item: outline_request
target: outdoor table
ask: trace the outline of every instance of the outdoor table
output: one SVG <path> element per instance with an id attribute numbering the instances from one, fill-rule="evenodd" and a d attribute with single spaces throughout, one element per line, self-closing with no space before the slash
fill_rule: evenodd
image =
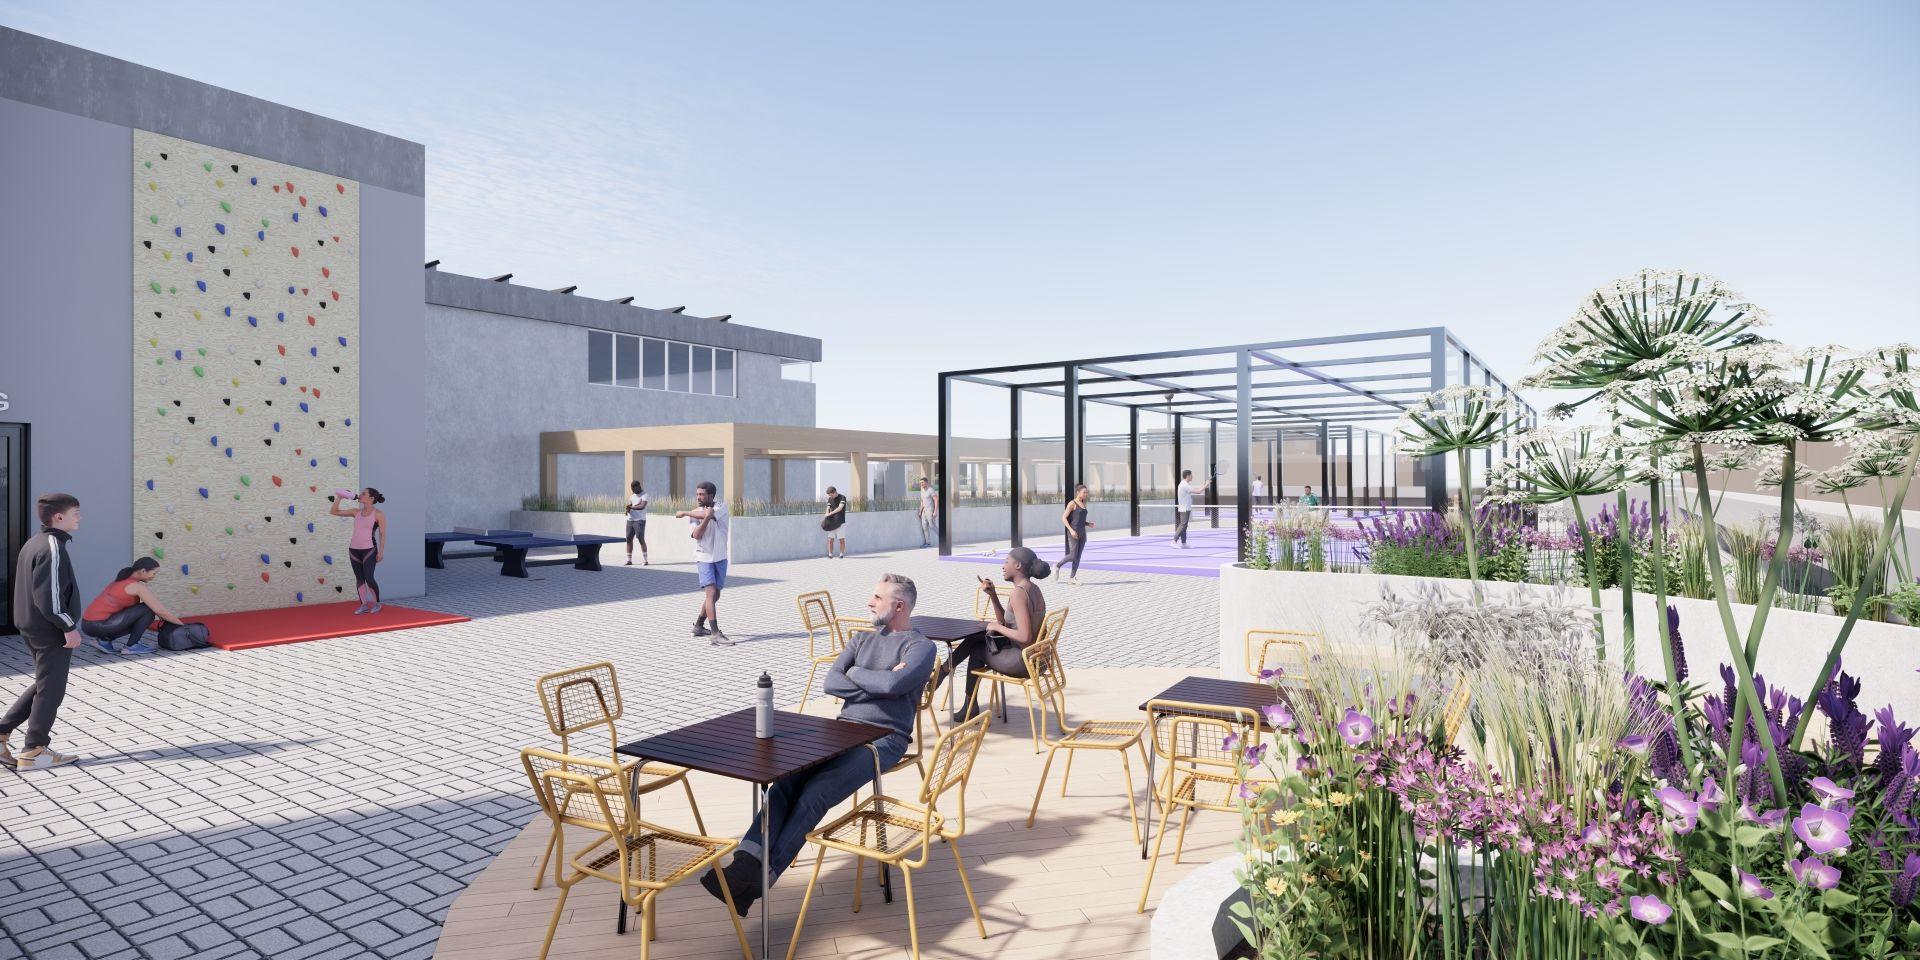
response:
<path id="1" fill-rule="evenodd" d="M 774 826 L 767 796 L 773 782 L 811 769 L 863 746 L 872 752 L 875 772 L 873 791 L 880 796 L 882 768 L 876 743 L 894 732 L 886 727 L 852 721 L 775 710 L 773 738 L 754 737 L 755 709 L 750 707 L 617 747 L 617 754 L 683 767 L 746 782 L 752 786 L 753 814 L 760 818 L 763 832 L 761 918 L 762 960 L 770 958 L 770 923 L 767 910 L 771 884 L 770 865 Z M 629 816 L 639 809 L 636 778 L 629 778 Z M 880 872 L 886 902 L 891 902 L 890 878 L 884 865 Z M 625 933 L 626 905 L 622 902 L 618 930 Z"/>
<path id="2" fill-rule="evenodd" d="M 1225 708 L 1245 708 L 1253 711 L 1263 730 L 1270 729 L 1261 708 L 1279 703 L 1287 703 L 1291 709 L 1293 696 L 1308 694 L 1305 690 L 1280 690 L 1261 682 L 1231 680 L 1205 676 L 1188 676 L 1142 703 L 1139 709 L 1145 711 L 1152 700 L 1166 700 L 1215 705 Z M 1147 775 L 1151 796 L 1156 796 L 1157 784 L 1154 774 L 1155 747 L 1150 745 L 1147 754 Z M 1142 833 L 1141 858 L 1147 859 L 1153 819 L 1149 815 L 1147 829 Z M 1146 733 L 1149 738 L 1157 738 L 1157 732 L 1150 726 Z"/>
<path id="3" fill-rule="evenodd" d="M 985 629 L 985 622 L 969 617 L 913 616 L 911 620 L 912 629 L 931 640 L 945 645 L 948 664 L 952 665 L 954 645 L 960 641 L 979 633 Z M 946 706 L 951 709 L 953 702 L 954 677 L 950 675 L 947 683 Z"/>

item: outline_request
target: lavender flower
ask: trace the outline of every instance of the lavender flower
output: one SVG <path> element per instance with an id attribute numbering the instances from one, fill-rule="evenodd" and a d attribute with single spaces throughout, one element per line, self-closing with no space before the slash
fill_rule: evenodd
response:
<path id="1" fill-rule="evenodd" d="M 1651 743 L 1652 738 L 1644 734 L 1631 734 L 1621 738 L 1617 744 L 1619 748 L 1640 757 L 1646 756 Z"/>
<path id="2" fill-rule="evenodd" d="M 1820 805 L 1824 807 L 1832 805 L 1833 802 L 1847 800 L 1856 796 L 1853 790 L 1842 788 L 1825 776 L 1814 777 L 1808 785 L 1820 800 Z"/>
<path id="3" fill-rule="evenodd" d="M 1820 890 L 1832 889 L 1838 886 L 1841 875 L 1840 870 L 1815 857 L 1810 857 L 1803 859 L 1791 859 L 1786 862 L 1795 880 L 1808 887 Z"/>
<path id="4" fill-rule="evenodd" d="M 1663 925 L 1670 917 L 1673 911 L 1659 897 L 1652 895 L 1630 897 L 1630 913 L 1632 917 L 1650 925 Z"/>
<path id="5" fill-rule="evenodd" d="M 1700 804 L 1687 795 L 1685 791 L 1672 787 L 1665 787 L 1656 791 L 1654 795 L 1661 805 L 1666 825 L 1677 834 L 1689 834 L 1696 826 L 1700 812 Z"/>
<path id="6" fill-rule="evenodd" d="M 1767 900 L 1773 899 L 1776 895 L 1774 891 L 1753 874 L 1741 870 L 1739 872 L 1741 889 L 1744 896 L 1754 899 Z"/>
<path id="7" fill-rule="evenodd" d="M 1371 740 L 1374 732 L 1374 723 L 1372 719 L 1354 708 L 1349 707 L 1339 725 L 1341 735 L 1351 747 L 1357 747 Z"/>
<path id="8" fill-rule="evenodd" d="M 1920 854 L 1908 853 L 1905 858 L 1903 870 L 1893 879 L 1891 899 L 1896 908 L 1905 908 L 1914 902 L 1916 891 L 1920 889 Z"/>
<path id="9" fill-rule="evenodd" d="M 1672 651 L 1675 668 L 1675 680 L 1684 684 L 1688 678 L 1688 666 L 1680 631 L 1680 614 L 1676 607 L 1669 604 L 1666 613 L 1670 647 Z"/>
<path id="10" fill-rule="evenodd" d="M 1277 703 L 1268 705 L 1262 708 L 1263 714 L 1269 726 L 1276 730 L 1283 731 L 1292 730 L 1295 724 L 1295 719 L 1289 708 L 1284 704 Z"/>
<path id="11" fill-rule="evenodd" d="M 1847 831 L 1852 817 L 1847 811 L 1826 809 L 1812 804 L 1804 804 L 1799 817 L 1792 821 L 1791 827 L 1796 836 L 1817 856 L 1836 851 L 1845 851 L 1852 843 Z"/>

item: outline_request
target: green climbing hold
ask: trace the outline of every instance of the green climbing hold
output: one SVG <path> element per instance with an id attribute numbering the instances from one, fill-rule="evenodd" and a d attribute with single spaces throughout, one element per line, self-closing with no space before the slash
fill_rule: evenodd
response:
<path id="1" fill-rule="evenodd" d="M 269 221 L 265 218 L 261 218 L 261 225 L 263 229 L 269 226 Z"/>
<path id="2" fill-rule="evenodd" d="M 241 495 L 238 493 L 233 494 L 233 499 L 237 501 L 241 500 Z"/>
<path id="3" fill-rule="evenodd" d="M 163 408 L 157 408 L 157 414 L 163 417 L 167 415 L 167 411 Z"/>
<path id="4" fill-rule="evenodd" d="M 230 526 L 225 528 L 225 533 L 231 537 L 234 533 L 234 528 Z"/>
<path id="5" fill-rule="evenodd" d="M 225 588 L 230 591 L 235 589 L 234 584 L 228 583 Z"/>
<path id="6" fill-rule="evenodd" d="M 161 358 L 156 358 L 155 361 L 156 365 L 163 365 L 165 361 Z"/>
<path id="7" fill-rule="evenodd" d="M 212 164 L 209 162 L 203 162 L 203 170 L 207 172 L 211 172 L 213 168 Z"/>
<path id="8" fill-rule="evenodd" d="M 150 287 L 151 291 L 157 294 L 161 292 L 161 285 L 156 281 L 150 281 Z"/>
<path id="9" fill-rule="evenodd" d="M 158 219 L 157 215 L 150 215 L 149 219 L 151 223 L 156 224 L 158 223 Z"/>
<path id="10" fill-rule="evenodd" d="M 250 486 L 250 476 L 246 475 L 241 475 L 239 479 L 243 486 Z"/>
<path id="11" fill-rule="evenodd" d="M 197 378 L 198 377 L 204 378 L 205 375 L 204 370 L 201 366 L 197 365 L 192 368 Z"/>
<path id="12" fill-rule="evenodd" d="M 144 166 L 149 169 L 151 169 L 153 165 L 151 161 L 145 161 Z"/>
<path id="13" fill-rule="evenodd" d="M 198 354 L 203 357 L 206 356 L 207 352 L 206 348 L 202 347 L 197 349 Z"/>
<path id="14" fill-rule="evenodd" d="M 171 294 L 177 295 L 177 287 L 169 286 L 167 291 Z"/>
<path id="15" fill-rule="evenodd" d="M 165 555 L 164 548 L 160 547 L 155 547 L 152 552 L 157 559 L 164 559 Z"/>
<path id="16" fill-rule="evenodd" d="M 224 200 L 219 202 L 223 212 L 230 213 L 232 209 L 230 203 Z"/>

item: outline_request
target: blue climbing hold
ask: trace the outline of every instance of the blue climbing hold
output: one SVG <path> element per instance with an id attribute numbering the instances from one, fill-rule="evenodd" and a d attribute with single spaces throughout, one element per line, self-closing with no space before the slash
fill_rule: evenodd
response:
<path id="1" fill-rule="evenodd" d="M 247 318 L 249 325 L 257 328 L 258 324 L 258 319 L 250 314 Z"/>
<path id="2" fill-rule="evenodd" d="M 310 356 L 317 357 L 317 347 L 309 347 Z"/>
<path id="3" fill-rule="evenodd" d="M 259 181 L 257 177 L 250 177 L 250 185 L 257 186 Z"/>
<path id="4" fill-rule="evenodd" d="M 317 467 L 317 459 L 310 459 L 309 462 L 310 467 Z"/>
<path id="5" fill-rule="evenodd" d="M 285 316 L 284 312 L 278 312 L 276 315 L 276 319 L 280 322 L 285 322 Z"/>
<path id="6" fill-rule="evenodd" d="M 182 351 L 177 349 L 173 351 L 174 358 L 178 361 L 183 359 Z"/>
<path id="7" fill-rule="evenodd" d="M 187 575 L 190 569 L 188 564 L 181 564 L 180 571 L 182 575 Z"/>
<path id="8" fill-rule="evenodd" d="M 263 564 L 271 562 L 268 554 L 262 553 L 260 556 L 261 561 Z"/>
<path id="9" fill-rule="evenodd" d="M 217 434 L 210 437 L 210 446 L 218 447 L 219 446 Z"/>
<path id="10" fill-rule="evenodd" d="M 216 223 L 215 226 L 216 232 L 221 235 L 224 235 L 225 231 L 225 226 L 221 223 Z"/>
<path id="11" fill-rule="evenodd" d="M 344 426 L 351 427 L 353 422 L 351 418 L 346 418 L 344 421 Z"/>
<path id="12" fill-rule="evenodd" d="M 194 258 L 194 251 L 187 251 L 185 255 L 185 259 L 189 262 L 193 262 Z"/>
<path id="13" fill-rule="evenodd" d="M 281 431 L 281 425 L 278 421 L 273 424 L 273 429 L 276 433 Z"/>
<path id="14" fill-rule="evenodd" d="M 304 596 L 303 592 L 296 592 L 296 602 L 304 603 Z"/>
<path id="15" fill-rule="evenodd" d="M 346 468 L 349 464 L 348 458 L 343 456 L 338 458 L 339 465 Z"/>
<path id="16" fill-rule="evenodd" d="M 205 280 L 195 280 L 196 286 L 199 291 L 205 292 L 207 288 Z"/>
<path id="17" fill-rule="evenodd" d="M 306 526 L 309 533 L 315 532 L 315 527 L 313 523 L 309 522 Z"/>
<path id="18" fill-rule="evenodd" d="M 303 401 L 299 403 L 299 409 L 303 412 L 309 412 L 309 406 L 307 402 Z"/>
<path id="19" fill-rule="evenodd" d="M 225 448 L 224 453 L 227 458 L 231 459 L 233 456 L 233 451 L 231 447 Z"/>
<path id="20" fill-rule="evenodd" d="M 297 211 L 292 213 L 292 222 L 299 222 L 299 214 Z"/>
<path id="21" fill-rule="evenodd" d="M 180 227 L 176 226 L 174 229 L 174 234 L 177 238 L 182 237 L 182 231 Z"/>
<path id="22" fill-rule="evenodd" d="M 284 376 L 279 378 L 279 385 L 286 385 L 288 380 Z"/>
<path id="23" fill-rule="evenodd" d="M 296 509 L 294 505 L 287 505 L 287 511 L 288 515 L 295 515 Z"/>
<path id="24" fill-rule="evenodd" d="M 209 492 L 207 488 L 203 487 L 198 488 L 198 494 L 204 499 L 209 498 Z"/>
<path id="25" fill-rule="evenodd" d="M 343 347 L 347 346 L 347 339 L 343 336 L 336 338 L 340 346 Z"/>
<path id="26" fill-rule="evenodd" d="M 265 237 L 264 230 L 261 230 L 256 232 L 257 239 L 264 241 Z"/>
<path id="27" fill-rule="evenodd" d="M 331 555 L 323 555 L 323 562 L 328 565 L 332 565 L 334 561 Z"/>
<path id="28" fill-rule="evenodd" d="M 149 479 L 145 481 L 145 485 L 147 490 L 152 491 L 156 488 L 153 479 Z"/>
<path id="29" fill-rule="evenodd" d="M 323 205 L 318 207 L 318 211 L 320 215 L 324 217 L 328 216 L 328 209 Z"/>
<path id="30" fill-rule="evenodd" d="M 223 307 L 225 317 L 231 317 L 232 313 L 231 306 Z"/>

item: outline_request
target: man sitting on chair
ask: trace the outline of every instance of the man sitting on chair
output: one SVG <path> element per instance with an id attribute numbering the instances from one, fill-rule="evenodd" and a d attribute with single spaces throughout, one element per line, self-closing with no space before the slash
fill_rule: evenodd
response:
<path id="1" fill-rule="evenodd" d="M 876 744 L 882 770 L 899 763 L 911 743 L 915 715 L 935 661 L 934 643 L 911 629 L 911 615 L 918 595 L 914 582 L 903 575 L 887 574 L 878 583 L 868 605 L 876 631 L 855 633 L 826 676 L 823 688 L 828 695 L 844 699 L 839 718 L 890 728 L 893 732 Z M 818 826 L 825 814 L 875 778 L 874 754 L 865 749 L 854 749 L 820 767 L 774 782 L 767 796 L 775 830 L 770 850 L 756 817 L 724 871 L 738 913 L 745 917 L 751 904 L 762 896 L 762 861 L 765 857 L 770 880 L 780 876 L 804 847 L 807 834 Z M 701 883 L 717 899 L 723 898 L 717 877 L 710 870 Z"/>

